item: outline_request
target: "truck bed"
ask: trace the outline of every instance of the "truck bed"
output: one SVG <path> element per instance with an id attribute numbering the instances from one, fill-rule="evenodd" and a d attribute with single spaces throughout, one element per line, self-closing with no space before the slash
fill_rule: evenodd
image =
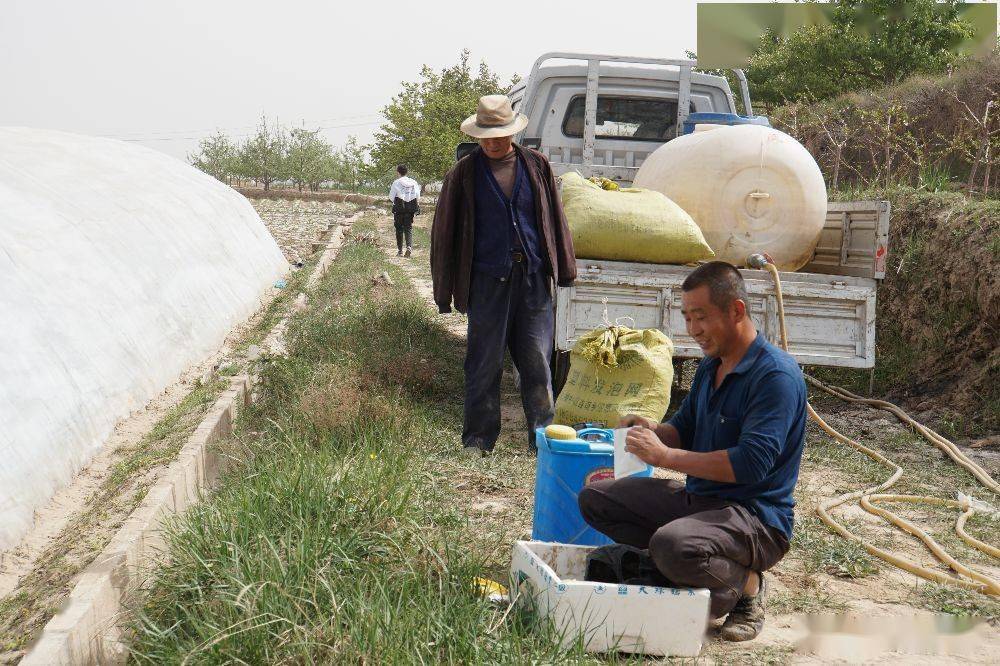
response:
<path id="1" fill-rule="evenodd" d="M 687 332 L 681 309 L 681 284 L 694 267 L 669 265 L 656 265 L 582 259 L 577 261 L 578 277 L 575 286 L 557 290 L 556 348 L 568 352 L 580 335 L 605 324 L 605 308 L 608 322 L 619 322 L 632 327 L 660 329 L 674 342 L 676 358 L 700 358 L 703 352 Z M 801 273 L 781 273 L 782 285 L 790 351 L 799 363 L 807 364 L 870 369 L 874 364 L 876 281 L 869 278 Z M 741 270 L 747 284 L 751 315 L 759 331 L 775 344 L 779 343 L 777 302 L 771 278 L 766 271 Z"/>
<path id="2" fill-rule="evenodd" d="M 887 201 L 859 201 L 855 202 L 829 202 L 827 219 L 812 261 L 800 272 L 780 273 L 791 354 L 802 364 L 871 369 L 875 362 L 875 311 L 877 282 L 884 276 L 890 211 Z M 556 350 L 568 352 L 581 334 L 605 324 L 605 307 L 609 323 L 621 318 L 624 324 L 638 328 L 658 328 L 674 341 L 676 358 L 699 358 L 703 353 L 687 332 L 681 309 L 681 284 L 694 267 L 582 259 L 577 259 L 578 277 L 574 286 L 556 291 Z M 767 271 L 742 269 L 750 299 L 751 318 L 772 343 L 779 343 L 778 310 L 773 284 Z"/>

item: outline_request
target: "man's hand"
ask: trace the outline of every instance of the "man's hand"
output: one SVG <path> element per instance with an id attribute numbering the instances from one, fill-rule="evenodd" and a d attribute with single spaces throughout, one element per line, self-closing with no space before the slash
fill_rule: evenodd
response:
<path id="1" fill-rule="evenodd" d="M 630 414 L 622 418 L 619 424 L 619 428 L 624 428 L 639 427 L 655 431 L 657 429 L 658 423 L 650 419 L 641 416 Z"/>
<path id="2" fill-rule="evenodd" d="M 625 451 L 634 454 L 644 462 L 657 467 L 666 467 L 670 456 L 670 450 L 660 439 L 656 433 L 654 424 L 653 428 L 640 426 L 636 427 L 630 427 L 626 436 Z M 647 421 L 641 417 L 633 417 Z"/>

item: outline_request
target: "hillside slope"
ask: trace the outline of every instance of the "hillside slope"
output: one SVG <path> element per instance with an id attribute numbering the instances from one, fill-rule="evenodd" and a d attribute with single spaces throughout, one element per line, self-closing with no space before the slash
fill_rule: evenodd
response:
<path id="1" fill-rule="evenodd" d="M 888 198 L 892 206 L 887 274 L 878 292 L 875 393 L 901 402 L 920 413 L 932 408 L 940 426 L 956 435 L 979 436 L 1000 432 L 1000 234 L 1000 200 L 973 201 L 959 193 L 931 193 L 907 187 L 898 187 L 885 191 L 855 193 L 849 198 Z M 841 374 L 835 378 L 861 388 L 868 380 L 857 374 Z"/>

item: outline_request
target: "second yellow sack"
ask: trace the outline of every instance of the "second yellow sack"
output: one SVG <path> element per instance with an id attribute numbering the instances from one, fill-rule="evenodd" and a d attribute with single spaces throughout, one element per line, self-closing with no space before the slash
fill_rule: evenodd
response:
<path id="1" fill-rule="evenodd" d="M 658 421 L 663 417 L 669 406 L 673 373 L 672 357 L 673 345 L 669 338 L 657 329 L 636 330 L 621 326 L 594 329 L 580 337 L 571 352 L 569 373 L 565 384 L 556 401 L 554 423 L 572 425 L 588 422 L 601 423 L 610 428 L 617 427 L 621 418 L 629 414 L 635 414 Z"/>

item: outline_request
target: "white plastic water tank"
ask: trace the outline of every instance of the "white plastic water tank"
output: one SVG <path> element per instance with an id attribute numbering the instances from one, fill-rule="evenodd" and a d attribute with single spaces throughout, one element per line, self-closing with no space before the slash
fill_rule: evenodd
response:
<path id="1" fill-rule="evenodd" d="M 749 254 L 762 251 L 770 255 L 780 270 L 795 271 L 810 261 L 824 224 L 827 206 L 827 193 L 822 173 L 810 153 L 795 139 L 773 128 L 750 125 L 722 126 L 680 137 L 661 146 L 646 159 L 636 175 L 634 186 L 660 191 L 681 206 L 696 222 L 719 259 L 741 267 Z"/>

